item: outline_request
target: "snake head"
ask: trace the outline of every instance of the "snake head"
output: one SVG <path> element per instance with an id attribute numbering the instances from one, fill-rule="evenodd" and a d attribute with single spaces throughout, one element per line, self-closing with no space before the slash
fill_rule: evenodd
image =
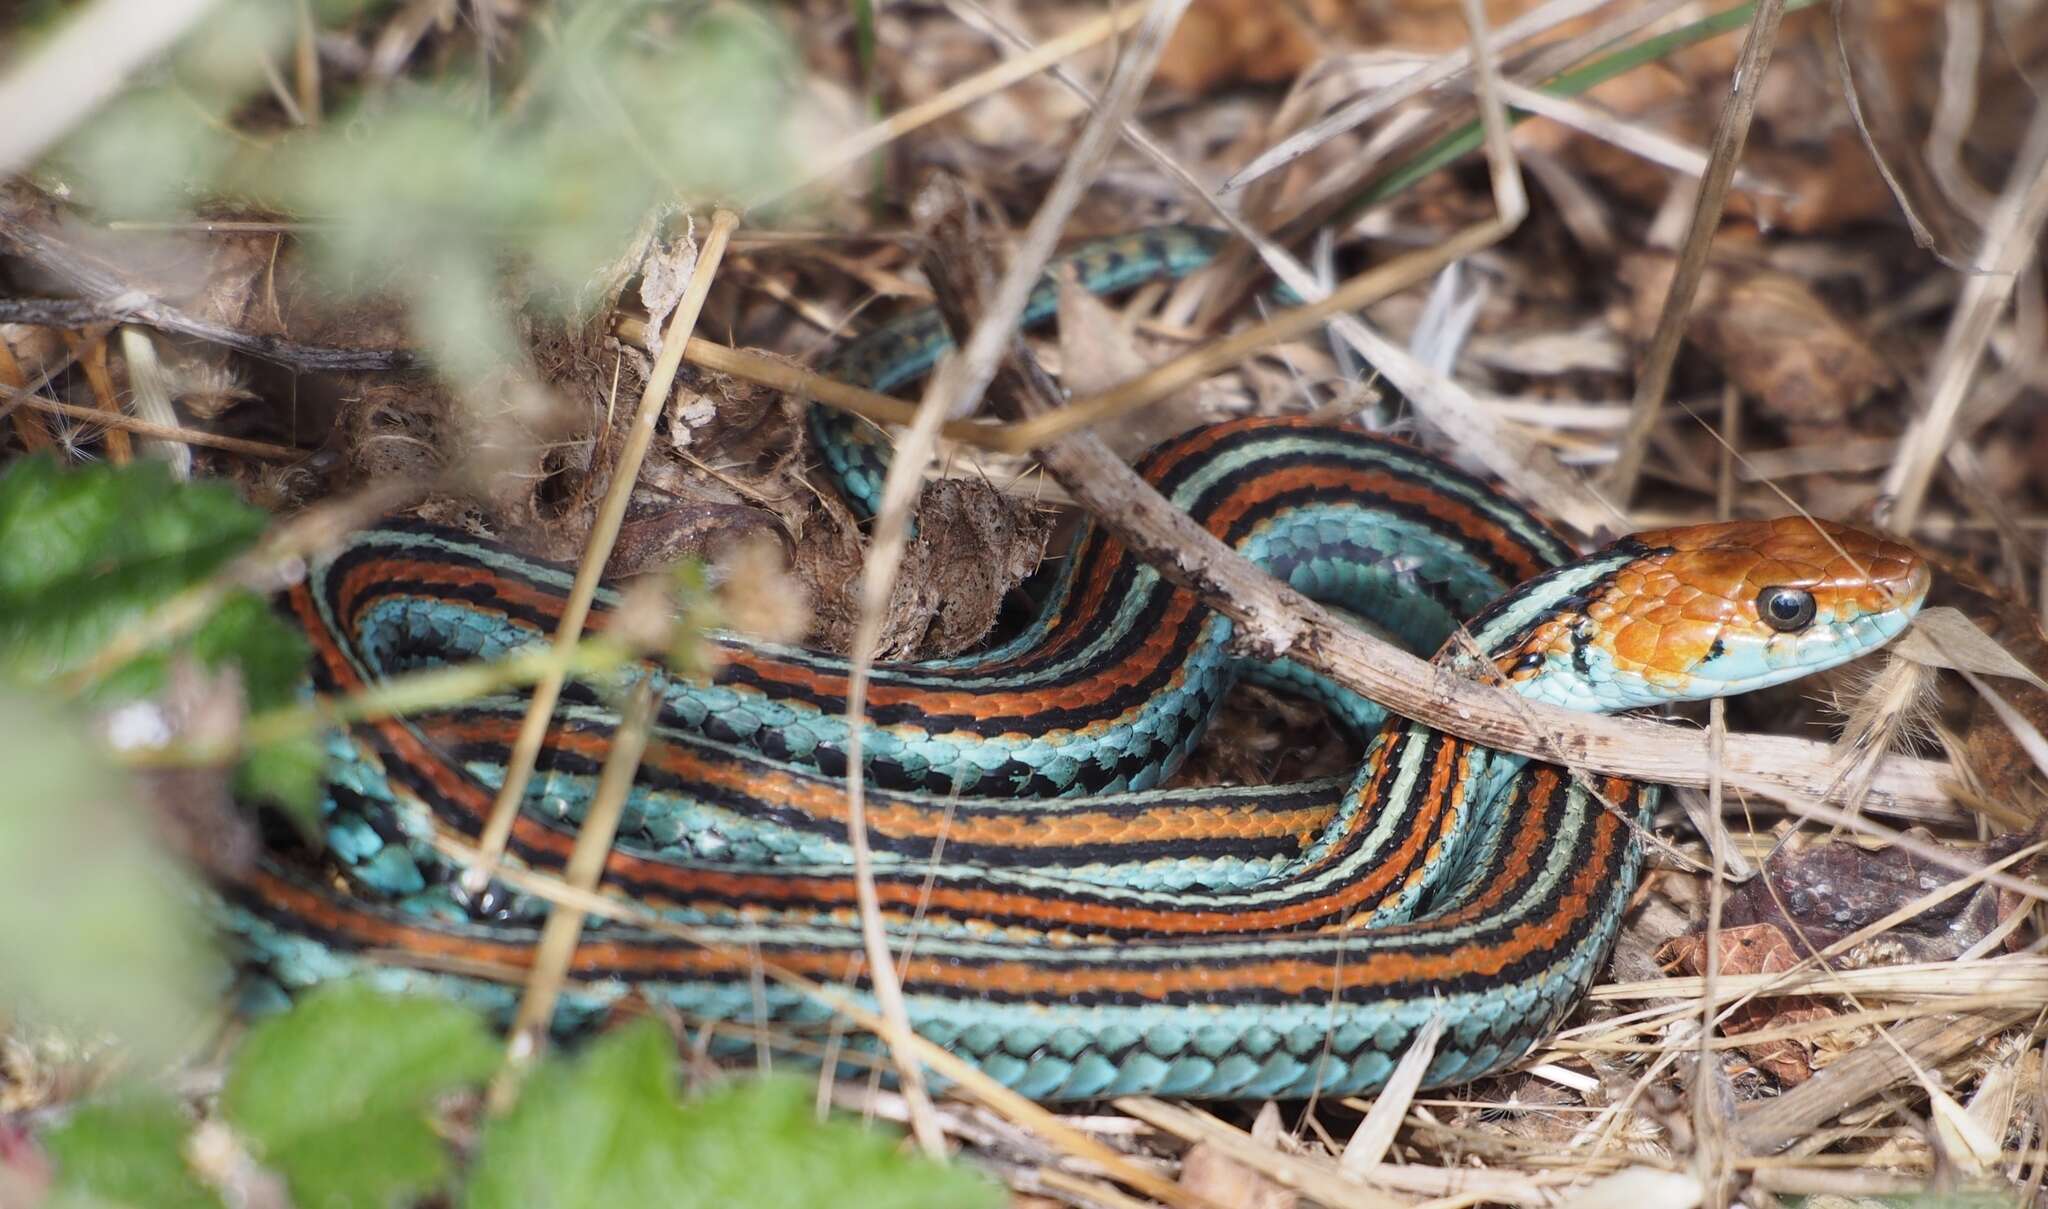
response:
<path id="1" fill-rule="evenodd" d="M 1481 614 L 1469 628 L 1510 684 L 1524 696 L 1583 711 L 1608 712 L 1739 693 L 1787 681 L 1849 661 L 1902 633 L 1923 602 L 1932 576 L 1927 562 L 1903 545 L 1834 522 L 1787 517 L 1655 530 L 1632 535 L 1593 555 L 1529 581 Z"/>

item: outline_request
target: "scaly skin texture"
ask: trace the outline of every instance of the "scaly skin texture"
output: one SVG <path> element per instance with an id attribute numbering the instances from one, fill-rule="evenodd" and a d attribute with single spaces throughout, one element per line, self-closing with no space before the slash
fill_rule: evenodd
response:
<path id="1" fill-rule="evenodd" d="M 1613 777 L 1587 783 L 1380 713 L 1292 665 L 1245 664 L 1229 647 L 1230 624 L 1102 536 L 1084 537 L 1036 624 L 984 656 L 879 668 L 867 732 L 878 889 L 914 1030 L 1043 1100 L 1126 1094 L 1289 1096 L 1373 1091 L 1431 1015 L 1447 1025 L 1427 1085 L 1467 1080 L 1516 1059 L 1553 1029 L 1604 961 L 1638 874 L 1655 791 Z M 1776 682 L 1853 658 L 1900 631 L 1925 595 L 1927 568 L 1907 550 L 1840 527 L 1766 521 L 1644 534 L 1574 562 L 1547 527 L 1475 481 L 1413 450 L 1348 430 L 1267 418 L 1219 425 L 1170 440 L 1141 464 L 1149 480 L 1217 535 L 1304 591 L 1363 613 L 1420 650 L 1437 646 L 1459 618 L 1517 692 L 1583 709 L 1613 709 Z M 866 994 L 844 838 L 844 663 L 816 652 L 723 639 L 728 665 L 708 684 L 657 675 L 663 709 L 604 884 L 689 929 L 689 940 L 655 925 L 595 924 L 576 953 L 556 1026 L 571 1031 L 652 1002 L 698 1022 L 768 1025 L 777 1047 L 799 1053 L 834 1035 L 827 1007 L 758 977 L 759 960 Z M 274 857 L 225 886 L 247 964 L 285 992 L 351 973 L 509 1010 L 539 931 L 540 905 L 509 895 L 481 914 L 454 894 L 440 842 L 478 834 L 524 702 L 509 694 L 436 715 L 364 723 L 335 744 L 327 843 L 346 889 Z M 365 533 L 314 566 L 292 604 L 315 644 L 317 688 L 347 694 L 407 669 L 502 653 L 551 633 L 569 573 L 449 531 L 398 525 Z M 1368 736 L 1350 780 L 1233 790 L 1158 790 L 1232 682 L 1245 675 L 1319 692 Z M 573 687 L 557 717 L 510 852 L 536 869 L 561 868 L 616 720 L 597 692 Z M 1763 591 L 1811 593 L 1812 617 L 1787 634 L 1757 612 Z M 714 1052 L 752 1055 L 755 1037 L 713 1031 Z"/>

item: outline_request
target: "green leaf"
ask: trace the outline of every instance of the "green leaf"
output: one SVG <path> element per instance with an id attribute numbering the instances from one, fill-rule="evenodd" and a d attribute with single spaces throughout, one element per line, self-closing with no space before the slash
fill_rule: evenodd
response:
<path id="1" fill-rule="evenodd" d="M 183 1157 L 182 1147 L 188 1131 L 188 1121 L 173 1102 L 161 1096 L 136 1094 L 122 1099 L 86 1106 L 44 1137 L 43 1144 L 58 1166 L 56 1189 L 102 1204 L 152 1209 L 220 1209 L 220 1199 L 196 1178 Z"/>
<path id="2" fill-rule="evenodd" d="M 308 836 L 317 834 L 321 791 L 324 785 L 328 756 L 326 749 L 317 737 L 300 736 L 258 746 L 248 752 L 236 770 L 234 786 L 237 801 L 266 802 L 281 808 Z"/>
<path id="3" fill-rule="evenodd" d="M 174 594 L 217 571 L 258 536 L 267 521 L 263 512 L 244 503 L 224 484 L 177 484 L 162 463 L 145 460 L 126 467 L 99 466 L 66 472 L 44 457 L 17 460 L 0 479 L 0 582 L 0 678 L 43 683 L 75 667 L 123 627 Z M 283 643 L 274 633 L 255 639 L 261 658 L 248 677 L 272 692 L 277 682 L 276 662 Z M 246 631 L 252 614 L 244 604 L 212 641 L 216 656 L 238 650 L 233 619 Z"/>
<path id="4" fill-rule="evenodd" d="M 257 1025 L 242 1047 L 221 1099 L 224 1116 L 251 1141 L 262 1161 L 287 1179 L 296 1203 L 341 1209 L 382 1207 L 422 1197 L 442 1187 L 451 1171 L 450 1156 L 424 1114 L 436 1097 L 487 1076 L 497 1060 L 498 1047 L 479 1014 L 443 999 L 391 997 L 358 985 L 341 984 L 309 996 L 288 1013 Z"/>
<path id="5" fill-rule="evenodd" d="M 905 1156 L 894 1134 L 815 1117 L 810 1086 L 792 1080 L 747 1081 L 684 1107 L 675 1097 L 675 1051 L 665 1031 L 650 1020 L 624 1028 L 590 1046 L 575 1062 L 552 1062 L 532 1076 L 515 1111 L 487 1125 L 464 1197 L 465 1209 L 575 1209 L 644 1204 L 715 1209 L 825 1204 L 942 1209 L 977 1209 L 1003 1203 L 997 1187 L 968 1171 Z"/>
<path id="6" fill-rule="evenodd" d="M 87 725 L 60 705 L 0 688 L 0 860 L 0 918 L 15 922 L 0 930 L 0 1016 L 8 1005 L 86 1036 L 105 1030 L 124 1040 L 144 1061 L 169 1061 L 198 1037 L 213 1007 L 221 980 L 195 886 L 154 841 L 152 823 L 137 806 L 141 792 L 89 741 Z"/>
<path id="7" fill-rule="evenodd" d="M 258 711 L 285 707 L 295 701 L 311 652 L 301 632 L 283 620 L 259 595 L 243 590 L 229 596 L 190 639 L 190 648 L 209 668 L 233 664 L 240 667 L 249 708 Z"/>

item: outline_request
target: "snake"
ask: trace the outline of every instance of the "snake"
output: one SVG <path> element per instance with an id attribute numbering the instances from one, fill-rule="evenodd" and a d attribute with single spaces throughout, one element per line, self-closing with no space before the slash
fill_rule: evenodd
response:
<path id="1" fill-rule="evenodd" d="M 1551 1036 L 1605 963 L 1639 882 L 1658 789 L 1622 777 L 1575 774 L 1401 718 L 1298 663 L 1244 649 L 1231 622 L 1096 525 L 1079 533 L 1029 623 L 979 653 L 874 665 L 864 719 L 848 721 L 849 663 L 827 652 L 714 632 L 715 672 L 691 675 L 650 660 L 613 679 L 569 681 L 506 850 L 515 866 L 558 873 L 592 804 L 627 681 L 645 682 L 654 705 L 651 735 L 602 883 L 655 916 L 589 922 L 550 1023 L 570 1035 L 648 1010 L 673 1014 L 715 1055 L 880 1065 L 882 1042 L 845 1024 L 828 1001 L 761 974 L 765 962 L 872 1003 L 847 826 L 848 751 L 858 725 L 875 889 L 910 1028 L 1012 1089 L 1044 1102 L 1136 1094 L 1282 1098 L 1375 1092 L 1425 1031 L 1436 1039 L 1421 1085 L 1444 1086 L 1501 1070 Z M 1929 565 L 1906 546 L 1830 521 L 1783 517 L 1639 532 L 1580 557 L 1554 528 L 1488 483 L 1403 441 L 1302 416 L 1208 423 L 1159 444 L 1135 468 L 1165 499 L 1274 577 L 1435 659 L 1441 675 L 1482 675 L 1528 700 L 1598 713 L 1641 709 L 1775 685 L 1873 651 L 1905 628 L 1929 590 Z M 367 719 L 329 736 L 324 829 L 316 845 L 282 838 L 219 884 L 252 1010 L 340 978 L 453 997 L 509 1019 L 548 905 L 506 885 L 468 896 L 452 853 L 481 834 L 528 701 L 510 688 L 435 711 Z M 286 604 L 311 641 L 313 690 L 342 698 L 416 671 L 511 655 L 551 638 L 574 572 L 485 538 L 416 521 L 387 520 L 311 559 Z M 1234 684 L 1258 682 L 1322 702 L 1363 750 L 1350 775 L 1243 787 L 1185 786 L 1173 778 Z M 1085 287 L 1107 293 L 1203 264 L 1219 237 L 1179 227 L 1085 245 L 1065 262 Z M 876 329 L 824 362 L 837 377 L 886 391 L 922 374 L 949 345 L 942 322 L 923 310 Z M 887 440 L 832 414 L 812 419 L 827 466 L 857 506 L 877 500 Z M 602 588 L 589 623 L 601 635 L 619 622 L 620 590 Z M 1037 323 L 1057 308 L 1051 274 L 1024 318 Z"/>

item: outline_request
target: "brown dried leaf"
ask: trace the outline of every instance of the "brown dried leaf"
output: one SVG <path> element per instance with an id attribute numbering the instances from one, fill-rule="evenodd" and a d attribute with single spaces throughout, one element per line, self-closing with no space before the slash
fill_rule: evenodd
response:
<path id="1" fill-rule="evenodd" d="M 1206 1142 L 1196 1144 L 1183 1158 L 1180 1185 L 1211 1204 L 1243 1207 L 1247 1209 L 1293 1209 L 1299 1202 L 1296 1194 L 1230 1157 L 1220 1148 Z"/>
<path id="2" fill-rule="evenodd" d="M 1801 956 L 1782 930 L 1772 923 L 1725 926 L 1719 932 L 1719 958 L 1715 968 L 1725 974 L 1766 974 L 1786 971 L 1797 965 Z M 1835 1013 L 1820 1000 L 1809 996 L 1758 998 L 1732 1012 L 1722 1031 L 1731 1037 L 1826 1019 Z M 1816 1067 L 1811 1051 L 1800 1040 L 1788 1038 L 1754 1043 L 1742 1048 L 1749 1060 L 1788 1087 L 1809 1078 Z M 1707 938 L 1702 931 L 1671 939 L 1659 953 L 1669 967 L 1692 975 L 1704 975 L 1708 966 Z"/>
<path id="3" fill-rule="evenodd" d="M 968 480 L 940 480 L 926 485 L 917 513 L 917 530 L 906 551 L 877 648 L 880 659 L 950 656 L 969 649 L 992 628 L 1004 597 L 1030 574 L 1040 562 L 1052 527 L 1048 518 L 985 483 Z M 797 549 L 793 572 L 808 589 L 816 619 L 810 640 L 833 650 L 845 650 L 857 622 L 859 581 L 864 548 L 852 518 L 835 498 L 820 501 Z"/>
<path id="4" fill-rule="evenodd" d="M 1097 295 L 1083 288 L 1071 276 L 1061 280 L 1059 298 L 1060 382 L 1070 394 L 1080 396 L 1104 391 L 1136 377 L 1153 367 L 1134 341 L 1128 322 Z M 1124 458 L 1133 458 L 1157 444 L 1201 422 L 1194 392 L 1184 391 L 1152 405 L 1111 418 L 1092 429 Z"/>
<path id="5" fill-rule="evenodd" d="M 1982 696 L 1974 696 L 1965 730 L 1964 756 L 1991 798 L 2019 807 L 2023 813 L 2037 819 L 2042 816 L 2043 802 L 2039 774 L 2019 739 Z M 1993 599 L 1987 603 L 1993 611 L 1978 621 L 1998 646 L 2037 676 L 2048 673 L 2048 635 L 2044 635 L 2038 618 L 2025 604 Z M 2048 733 L 2048 693 L 2030 685 L 2007 683 L 2000 689 L 2007 703 L 2038 730 Z"/>
<path id="6" fill-rule="evenodd" d="M 2048 691 L 2048 682 L 1999 642 L 1988 635 L 1958 609 L 1944 607 L 1925 609 L 1915 620 L 1912 628 L 1893 646 L 1893 652 L 1929 667 L 1966 670 L 1977 674 L 2018 679 L 2039 690 Z"/>
<path id="7" fill-rule="evenodd" d="M 1742 266 L 1710 267 L 1703 279 L 1688 324 L 1687 339 L 1717 362 L 1732 381 L 1785 421 L 1801 424 L 1839 424 L 1877 389 L 1894 384 L 1891 368 L 1800 279 L 1784 273 Z M 1631 326 L 1638 338 L 1647 339 L 1655 327 L 1675 270 L 1675 258 L 1661 254 L 1642 254 L 1624 260 L 1621 277 L 1633 291 Z"/>
<path id="8" fill-rule="evenodd" d="M 649 249 L 639 267 L 640 275 L 639 298 L 646 311 L 647 355 L 652 358 L 659 358 L 661 341 L 671 315 L 682 299 L 697 262 L 698 248 L 695 240 L 687 231 L 672 239 L 657 241 Z"/>
<path id="9" fill-rule="evenodd" d="M 1201 93 L 1234 81 L 1273 83 L 1288 80 L 1324 56 L 1345 28 L 1359 23 L 1340 0 L 1311 0 L 1277 4 L 1264 0 L 1195 0 L 1178 25 L 1156 73 L 1156 79 L 1188 93 Z"/>

